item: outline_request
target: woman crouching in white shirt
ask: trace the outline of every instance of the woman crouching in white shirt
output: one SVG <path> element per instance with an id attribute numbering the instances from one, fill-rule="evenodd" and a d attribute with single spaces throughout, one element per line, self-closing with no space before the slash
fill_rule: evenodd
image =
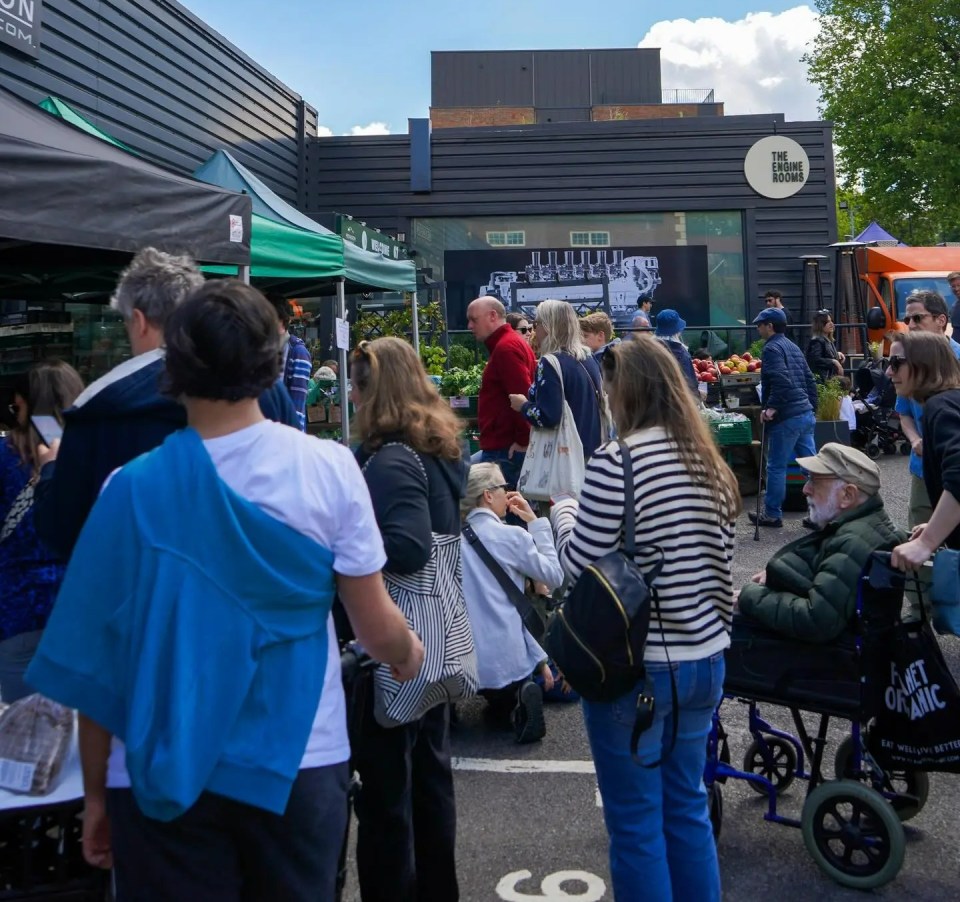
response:
<path id="1" fill-rule="evenodd" d="M 491 718 L 507 721 L 511 716 L 516 740 L 520 742 L 535 742 L 545 735 L 542 689 L 530 679 L 537 669 L 542 675 L 546 692 L 552 688 L 553 682 L 546 654 L 524 626 L 517 608 L 465 536 L 461 541 L 464 592 L 478 659 L 480 694 L 487 700 Z M 562 584 L 563 572 L 558 560 L 549 520 L 536 517 L 529 504 L 518 492 L 507 492 L 504 475 L 496 464 L 480 463 L 470 467 L 466 494 L 461 507 L 467 525 L 472 528 L 478 540 L 522 593 L 526 577 L 541 582 L 550 590 Z M 507 525 L 501 521 L 508 511 L 522 519 L 528 528 Z"/>

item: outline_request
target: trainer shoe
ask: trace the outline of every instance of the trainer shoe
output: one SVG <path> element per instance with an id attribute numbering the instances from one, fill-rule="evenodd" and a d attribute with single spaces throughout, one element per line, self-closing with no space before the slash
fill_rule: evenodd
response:
<path id="1" fill-rule="evenodd" d="M 764 513 L 760 514 L 759 519 L 755 513 L 752 512 L 748 514 L 750 522 L 765 527 L 778 528 L 782 528 L 783 523 L 781 518 L 773 518 Z"/>
<path id="2" fill-rule="evenodd" d="M 536 742 L 545 736 L 546 731 L 543 707 L 543 697 L 541 688 L 529 679 L 520 688 L 518 692 L 518 704 L 513 712 L 513 723 L 516 742 L 522 744 Z"/>
<path id="3" fill-rule="evenodd" d="M 820 527 L 809 517 L 804 517 L 801 524 L 804 528 L 813 531 L 817 531 Z"/>

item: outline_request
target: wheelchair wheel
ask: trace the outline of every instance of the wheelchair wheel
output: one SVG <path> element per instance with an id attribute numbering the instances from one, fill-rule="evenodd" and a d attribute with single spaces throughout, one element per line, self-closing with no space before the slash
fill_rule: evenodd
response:
<path id="1" fill-rule="evenodd" d="M 916 816 L 924 808 L 929 792 L 929 778 L 927 772 L 904 770 L 884 771 L 882 780 L 879 773 L 867 775 L 876 790 L 886 797 L 889 792 L 895 794 L 888 800 L 901 821 L 905 822 Z M 849 735 L 837 749 L 834 766 L 837 779 L 852 779 L 853 737 Z"/>
<path id="2" fill-rule="evenodd" d="M 868 457 L 872 460 L 877 460 L 881 454 L 880 446 L 876 443 L 872 442 L 867 444 L 864 450 Z"/>
<path id="3" fill-rule="evenodd" d="M 797 766 L 797 757 L 795 749 L 791 743 L 779 737 L 764 737 L 765 749 L 757 739 L 749 745 L 744 755 L 743 770 L 749 773 L 759 774 L 770 781 L 778 795 L 785 791 L 794 780 Z M 749 787 L 762 796 L 768 792 L 764 787 L 751 781 L 747 781 Z"/>
<path id="4" fill-rule="evenodd" d="M 900 453 L 904 456 L 909 456 L 911 452 L 911 447 L 910 443 L 906 441 L 902 441 L 899 446 Z"/>
<path id="5" fill-rule="evenodd" d="M 723 803 L 722 792 L 720 784 L 715 782 L 708 788 L 709 804 L 709 815 L 711 822 L 715 841 L 719 840 L 722 825 L 723 813 Z"/>
<path id="6" fill-rule="evenodd" d="M 842 780 L 823 783 L 815 788 L 807 798 L 802 811 L 801 826 L 805 845 L 821 870 L 841 885 L 863 890 L 877 888 L 893 880 L 902 866 L 905 852 L 905 838 L 902 825 L 889 804 L 873 789 L 855 781 Z"/>

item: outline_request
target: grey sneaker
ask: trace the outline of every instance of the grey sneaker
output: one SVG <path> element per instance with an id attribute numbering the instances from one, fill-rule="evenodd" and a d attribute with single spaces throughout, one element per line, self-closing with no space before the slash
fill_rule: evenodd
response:
<path id="1" fill-rule="evenodd" d="M 545 735 L 546 731 L 543 707 L 543 697 L 541 688 L 532 681 L 528 680 L 520 688 L 518 692 L 518 704 L 513 713 L 513 724 L 516 743 L 524 744 L 541 740 Z"/>
<path id="2" fill-rule="evenodd" d="M 783 523 L 781 518 L 774 518 L 769 516 L 765 513 L 761 513 L 759 517 L 759 525 L 765 527 L 778 528 L 782 528 Z M 756 514 L 752 512 L 748 514 L 750 522 L 754 524 L 758 524 L 758 518 Z"/>

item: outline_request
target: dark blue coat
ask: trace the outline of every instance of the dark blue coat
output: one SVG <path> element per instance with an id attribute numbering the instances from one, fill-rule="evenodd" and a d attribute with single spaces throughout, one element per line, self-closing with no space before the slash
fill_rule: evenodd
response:
<path id="1" fill-rule="evenodd" d="M 164 359 L 156 359 L 115 381 L 104 376 L 104 386 L 83 403 L 64 412 L 64 433 L 56 461 L 46 465 L 36 486 L 33 514 L 36 531 L 42 541 L 64 561 L 68 559 L 105 480 L 112 472 L 140 455 L 157 447 L 172 433 L 186 426 L 186 409 L 175 400 L 163 394 Z M 299 428 L 295 409 L 282 383 L 278 382 L 260 397 L 261 410 L 268 418 Z"/>
<path id="2" fill-rule="evenodd" d="M 556 428 L 560 424 L 562 416 L 562 403 L 564 398 L 569 406 L 583 446 L 585 458 L 589 458 L 599 445 L 607 441 L 609 437 L 601 434 L 600 411 L 598 404 L 598 393 L 602 393 L 602 382 L 599 365 L 592 355 L 579 362 L 569 352 L 561 351 L 554 354 L 559 363 L 563 377 L 562 389 L 555 369 L 542 358 L 538 361 L 535 380 L 530 390 L 529 399 L 521 411 L 534 427 L 545 428 Z"/>
<path id="3" fill-rule="evenodd" d="M 776 333 L 765 343 L 762 355 L 761 384 L 761 405 L 776 411 L 775 422 L 816 410 L 818 402 L 816 383 L 804 355 L 797 346 L 784 335 Z"/>

